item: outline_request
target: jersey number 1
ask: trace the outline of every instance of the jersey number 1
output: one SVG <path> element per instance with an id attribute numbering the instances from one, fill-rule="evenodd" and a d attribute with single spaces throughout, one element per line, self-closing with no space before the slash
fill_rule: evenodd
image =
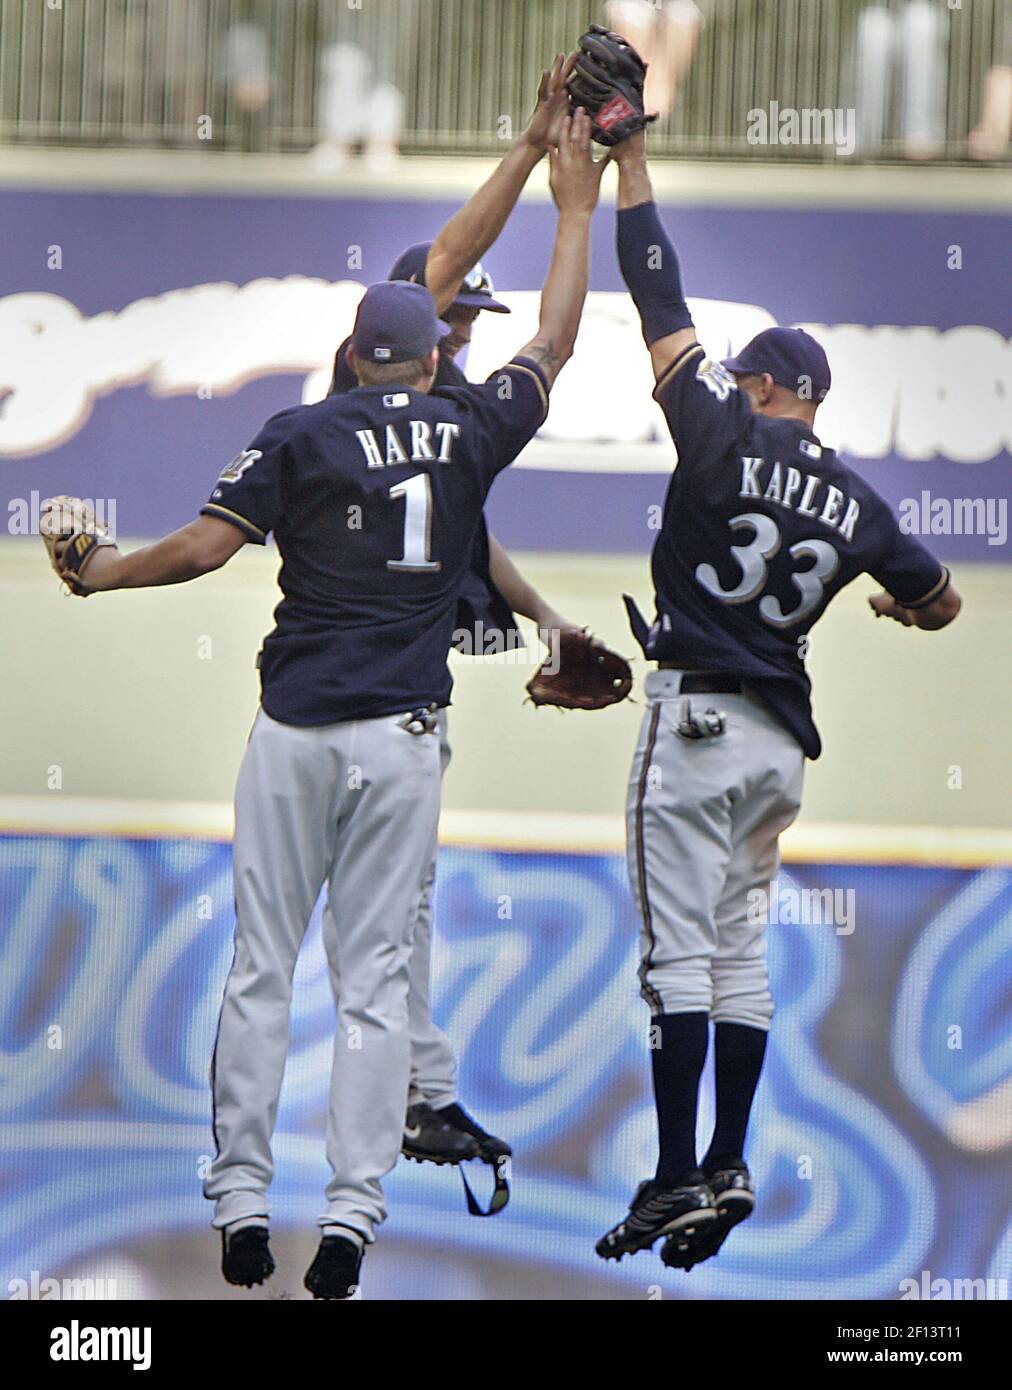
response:
<path id="1" fill-rule="evenodd" d="M 432 504 L 431 480 L 427 472 L 413 476 L 389 489 L 388 495 L 393 500 L 405 498 L 405 514 L 403 550 L 401 559 L 386 561 L 387 567 L 393 570 L 419 572 L 432 572 L 441 570 L 441 563 L 430 559 Z"/>

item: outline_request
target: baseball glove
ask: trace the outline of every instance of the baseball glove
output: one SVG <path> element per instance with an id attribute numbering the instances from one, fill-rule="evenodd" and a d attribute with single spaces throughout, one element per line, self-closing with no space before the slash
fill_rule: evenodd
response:
<path id="1" fill-rule="evenodd" d="M 627 661 L 592 637 L 587 630 L 570 629 L 560 633 L 557 666 L 552 657 L 543 662 L 526 686 L 527 691 L 535 706 L 550 705 L 565 709 L 600 709 L 620 702 L 630 694 L 632 686 L 632 673 Z"/>
<path id="2" fill-rule="evenodd" d="M 584 33 L 579 42 L 579 53 L 566 85 L 573 110 L 581 105 L 592 118 L 592 139 L 601 145 L 614 146 L 643 128 L 658 116 L 645 114 L 643 90 L 647 66 L 633 47 L 617 33 L 595 24 Z"/>
<path id="3" fill-rule="evenodd" d="M 94 511 L 83 499 L 62 495 L 44 500 L 40 513 L 39 530 L 53 568 L 70 593 L 86 598 L 91 592 L 81 580 L 82 573 L 95 551 L 102 546 L 115 546 L 115 541 L 109 536 L 107 528 L 98 522 Z M 56 551 L 57 544 L 67 541 L 58 558 Z"/>

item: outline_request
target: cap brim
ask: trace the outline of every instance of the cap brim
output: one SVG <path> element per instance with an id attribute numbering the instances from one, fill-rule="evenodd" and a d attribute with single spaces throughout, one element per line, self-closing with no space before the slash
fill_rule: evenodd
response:
<path id="1" fill-rule="evenodd" d="M 721 365 L 727 370 L 732 373 L 747 374 L 754 374 L 757 369 L 753 366 L 744 363 L 740 357 L 731 357 L 722 360 Z"/>
<path id="2" fill-rule="evenodd" d="M 496 300 L 492 296 L 478 292 L 471 292 L 466 291 L 455 297 L 453 304 L 465 307 L 471 307 L 486 311 L 502 313 L 511 313 L 509 307 Z"/>
<path id="3" fill-rule="evenodd" d="M 436 327 L 440 340 L 449 334 L 452 330 L 450 325 L 441 319 L 436 319 Z"/>

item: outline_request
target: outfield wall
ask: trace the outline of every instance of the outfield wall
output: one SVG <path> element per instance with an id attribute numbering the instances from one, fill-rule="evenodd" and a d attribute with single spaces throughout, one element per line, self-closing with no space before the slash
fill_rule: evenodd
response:
<path id="1" fill-rule="evenodd" d="M 770 940 L 772 987 L 778 1006 L 748 1154 L 763 1198 L 756 1216 L 732 1238 L 718 1260 L 687 1274 L 664 1271 L 656 1254 L 606 1267 L 593 1253 L 594 1240 L 621 1215 L 634 1184 L 654 1165 L 646 1007 L 636 998 L 636 927 L 621 856 L 445 850 L 440 861 L 432 1007 L 462 1056 L 460 1086 L 469 1108 L 514 1144 L 513 1203 L 491 1222 L 471 1219 L 454 1172 L 402 1162 L 386 1182 L 392 1214 L 365 1266 L 368 1298 L 1007 1298 L 1012 1231 L 1006 1224 L 1010 1109 L 1008 980 L 1012 878 L 1008 871 L 803 864 L 780 873 Z M 3 1013 L 8 1080 L 2 1091 L 7 1199 L 0 1237 L 0 1287 L 13 1297 L 39 1279 L 113 1279 L 117 1298 L 215 1298 L 241 1294 L 222 1285 L 200 1181 L 211 1153 L 206 1075 L 221 988 L 231 955 L 231 878 L 227 845 L 206 841 L 0 836 L 0 912 L 6 925 Z M 272 1233 L 280 1268 L 266 1296 L 299 1295 L 325 1179 L 323 1128 L 334 1014 L 316 914 L 296 972 L 292 1041 L 276 1135 Z M 706 1144 L 713 1121 L 712 1082 L 705 1077 L 699 1137 Z M 486 1198 L 489 1174 L 473 1164 L 472 1184 Z"/>

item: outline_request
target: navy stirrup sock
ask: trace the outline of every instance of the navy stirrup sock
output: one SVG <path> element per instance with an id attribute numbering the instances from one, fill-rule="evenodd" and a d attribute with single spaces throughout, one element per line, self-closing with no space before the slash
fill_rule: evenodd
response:
<path id="1" fill-rule="evenodd" d="M 656 1180 L 666 1186 L 677 1186 L 688 1180 L 697 1167 L 695 1146 L 699 1081 L 707 1053 L 709 1018 L 706 1012 L 655 1015 L 651 1025 L 660 1031 L 651 1052 L 660 1146 Z"/>
<path id="2" fill-rule="evenodd" d="M 752 1103 L 764 1060 L 768 1035 L 765 1030 L 730 1022 L 718 1022 L 715 1027 L 716 1124 L 713 1137 L 703 1163 L 704 1170 L 709 1173 L 731 1162 L 743 1160 L 746 1134 Z"/>

